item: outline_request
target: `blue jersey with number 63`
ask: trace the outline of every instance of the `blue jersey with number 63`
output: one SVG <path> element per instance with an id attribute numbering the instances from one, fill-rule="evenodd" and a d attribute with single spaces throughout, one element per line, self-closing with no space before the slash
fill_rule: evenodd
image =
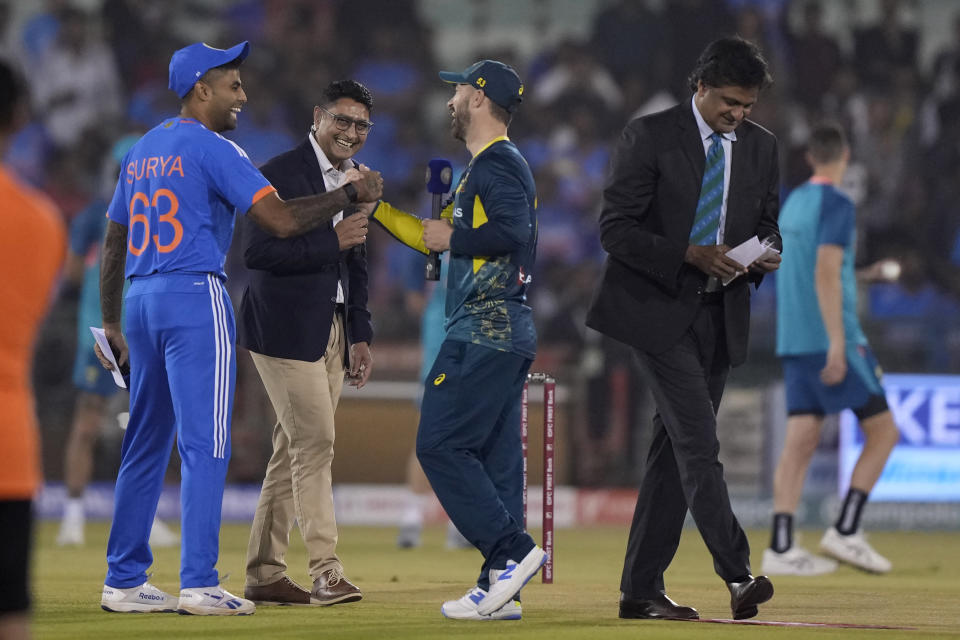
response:
<path id="1" fill-rule="evenodd" d="M 108 213 L 110 220 L 128 227 L 127 256 L 125 274 L 126 278 L 173 272 L 207 272 L 225 278 L 224 269 L 225 256 L 231 241 L 236 211 L 246 213 L 253 203 L 275 190 L 238 145 L 207 128 L 195 119 L 177 117 L 166 120 L 143 136 L 124 157 L 118 182 Z"/>

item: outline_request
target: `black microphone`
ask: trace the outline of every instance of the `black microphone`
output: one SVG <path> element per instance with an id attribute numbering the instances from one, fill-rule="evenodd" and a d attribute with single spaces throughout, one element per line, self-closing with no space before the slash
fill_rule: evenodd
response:
<path id="1" fill-rule="evenodd" d="M 432 195 L 432 205 L 431 218 L 439 220 L 441 216 L 441 204 L 443 195 L 450 191 L 452 179 L 452 165 L 448 160 L 435 158 L 429 161 L 426 176 L 427 189 Z M 425 263 L 425 279 L 436 281 L 440 279 L 440 254 L 431 250 Z"/>

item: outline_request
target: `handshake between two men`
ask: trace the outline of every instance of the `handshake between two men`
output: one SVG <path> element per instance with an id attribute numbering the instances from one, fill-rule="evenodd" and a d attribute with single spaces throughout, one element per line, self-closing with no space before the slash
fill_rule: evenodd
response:
<path id="1" fill-rule="evenodd" d="M 356 203 L 354 212 L 335 225 L 334 229 L 338 237 L 340 250 L 346 250 L 364 243 L 368 232 L 369 220 L 377 206 L 377 202 L 382 195 L 383 180 L 379 172 L 370 169 L 361 163 L 358 167 L 345 171 L 345 184 L 352 184 L 356 190 Z M 441 252 L 448 250 L 453 228 L 446 220 L 426 218 L 420 221 L 423 226 L 423 241 L 426 248 L 432 251 Z"/>

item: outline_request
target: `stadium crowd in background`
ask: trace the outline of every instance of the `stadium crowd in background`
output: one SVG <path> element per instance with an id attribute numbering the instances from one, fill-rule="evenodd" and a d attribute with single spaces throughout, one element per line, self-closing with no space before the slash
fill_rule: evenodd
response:
<path id="1" fill-rule="evenodd" d="M 873 285 L 864 297 L 865 326 L 881 323 L 870 342 L 890 370 L 955 371 L 960 360 L 960 336 L 955 328 L 960 311 L 960 192 L 960 13 L 949 15 L 953 38 L 924 57 L 929 31 L 919 19 L 925 5 L 882 0 L 840 4 L 813 0 L 640 2 L 597 0 L 589 30 L 559 29 L 532 49 L 518 45 L 478 46 L 471 58 L 493 57 L 511 62 L 526 80 L 528 107 L 517 114 L 514 141 L 530 163 L 537 182 L 542 226 L 532 294 L 543 360 L 578 388 L 593 390 L 583 401 L 597 411 L 606 410 L 612 371 L 623 371 L 624 351 L 583 330 L 583 319 L 602 257 L 597 230 L 601 186 L 612 146 L 624 121 L 690 98 L 681 80 L 693 64 L 692 54 L 719 35 L 735 32 L 762 45 L 779 80 L 750 116 L 779 136 L 784 194 L 809 176 L 802 154 L 811 124 L 829 116 L 850 132 L 852 159 L 844 187 L 856 200 L 860 222 L 858 258 L 863 264 L 893 256 L 904 267 L 899 283 Z M 446 139 L 436 121 L 447 115 L 423 106 L 444 52 L 438 20 L 417 0 L 347 3 L 330 0 L 198 0 L 152 4 L 132 0 L 16 2 L 0 0 L 0 55 L 17 62 L 33 85 L 34 118 L 12 141 L 3 160 L 26 180 L 47 193 L 70 220 L 99 195 L 99 169 L 113 142 L 127 132 L 149 128 L 177 111 L 176 97 L 166 89 L 168 53 L 196 39 L 222 45 L 248 38 L 259 54 L 244 67 L 244 84 L 268 99 L 251 100 L 233 137 L 257 165 L 293 145 L 306 131 L 317 88 L 339 78 L 354 77 L 377 95 L 377 133 L 363 149 L 363 162 L 383 172 L 394 204 L 407 211 L 426 211 L 422 169 L 430 156 L 446 153 L 461 167 L 469 158 Z M 416 340 L 418 319 L 404 307 L 404 280 L 410 253 L 377 231 L 368 238 L 371 310 L 380 344 Z M 74 311 L 66 299 L 55 307 L 43 338 L 35 379 L 48 401 L 39 410 L 52 441 L 66 440 L 73 397 L 66 361 L 51 354 L 71 351 Z M 781 375 L 774 354 L 774 286 L 756 296 L 750 360 L 758 378 Z M 230 479 L 256 483 L 269 454 L 269 440 L 258 437 L 262 421 L 244 417 L 257 411 L 239 403 L 234 436 L 262 444 L 236 451 Z M 607 464 L 576 466 L 572 480 L 582 484 L 636 481 L 621 460 L 609 459 Z M 584 445 L 609 446 L 610 421 L 601 417 Z M 243 274 L 228 265 L 230 291 L 236 295 L 245 285 Z M 114 473 L 116 449 L 102 456 L 97 469 Z M 255 372 L 241 366 L 239 386 Z M 619 456 L 631 456 L 633 446 L 614 448 Z M 562 27 L 562 11 L 546 17 Z M 454 3 L 466 12 L 476 1 Z M 56 448 L 47 467 L 57 469 Z"/>

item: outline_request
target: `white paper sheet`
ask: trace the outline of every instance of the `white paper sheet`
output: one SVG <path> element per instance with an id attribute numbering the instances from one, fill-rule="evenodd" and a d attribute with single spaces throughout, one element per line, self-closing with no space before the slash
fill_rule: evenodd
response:
<path id="1" fill-rule="evenodd" d="M 766 244 L 760 242 L 757 236 L 753 236 L 746 241 L 728 251 L 726 256 L 741 264 L 745 268 L 757 260 L 765 256 L 774 255 L 780 253 L 774 248 Z M 721 282 L 725 286 L 734 280 L 736 276 L 726 279 Z"/>
<path id="2" fill-rule="evenodd" d="M 115 383 L 121 388 L 127 388 L 109 343 L 102 328 L 94 327 L 89 327 L 96 341 L 106 358 L 113 364 L 114 368 L 111 372 Z"/>

